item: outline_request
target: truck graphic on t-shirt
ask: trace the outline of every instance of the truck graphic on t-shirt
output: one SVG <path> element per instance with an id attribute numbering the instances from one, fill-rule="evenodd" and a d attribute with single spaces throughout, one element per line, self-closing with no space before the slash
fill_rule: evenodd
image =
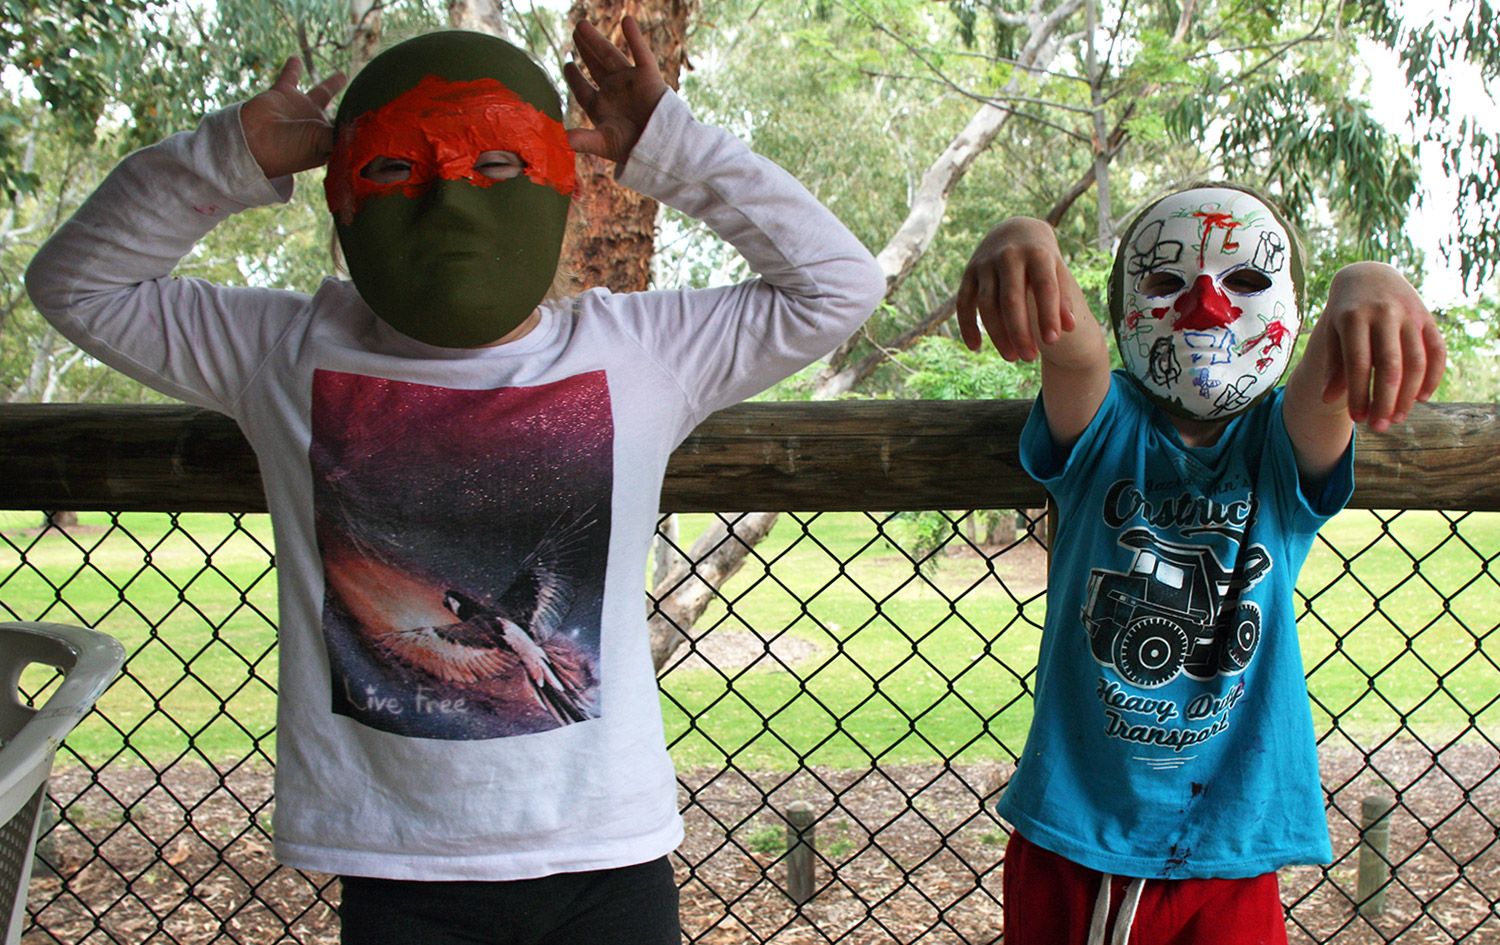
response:
<path id="1" fill-rule="evenodd" d="M 1242 592 L 1255 584 L 1270 569 L 1271 559 L 1262 545 L 1251 545 L 1234 571 L 1226 570 L 1211 547 L 1181 544 L 1161 539 L 1145 527 L 1126 530 L 1119 538 L 1120 545 L 1137 550 L 1129 572 L 1092 569 L 1082 615 L 1094 658 L 1102 665 L 1112 667 L 1128 682 L 1147 689 L 1164 685 L 1184 672 L 1198 681 L 1236 674 L 1248 667 L 1261 635 L 1261 612 L 1254 602 L 1240 600 Z"/>

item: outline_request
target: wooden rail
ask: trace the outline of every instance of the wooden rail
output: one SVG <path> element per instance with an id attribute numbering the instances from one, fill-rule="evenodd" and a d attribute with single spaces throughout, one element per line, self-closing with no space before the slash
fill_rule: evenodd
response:
<path id="1" fill-rule="evenodd" d="M 1020 468 L 1016 443 L 1030 405 L 1024 401 L 880 401 L 864 402 L 743 404 L 711 416 L 673 454 L 662 496 L 662 511 L 796 511 L 946 509 L 1040 507 L 1045 494 Z M 233 421 L 214 412 L 183 406 L 0 405 L 0 508 L 45 510 L 176 511 L 265 511 L 256 458 Z M 1351 507 L 1500 511 L 1500 406 L 1487 404 L 1419 405 L 1407 422 L 1382 435 L 1360 430 L 1356 464 L 1357 487 Z"/>

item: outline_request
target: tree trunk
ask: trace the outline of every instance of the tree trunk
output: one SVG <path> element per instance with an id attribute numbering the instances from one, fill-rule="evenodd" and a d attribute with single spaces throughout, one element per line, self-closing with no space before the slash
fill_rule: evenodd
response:
<path id="1" fill-rule="evenodd" d="M 674 568 L 682 566 L 685 562 L 680 547 L 680 527 L 679 516 L 674 513 L 662 517 L 657 530 L 657 534 L 652 543 L 652 586 L 656 588 Z"/>
<path id="2" fill-rule="evenodd" d="M 592 156 L 579 155 L 571 237 L 564 251 L 563 267 L 572 277 L 575 291 L 603 285 L 614 292 L 642 291 L 650 286 L 657 202 L 617 185 L 612 164 Z M 679 555 L 658 554 L 653 593 L 658 611 L 649 620 L 653 658 L 658 670 L 685 640 L 683 632 L 690 629 L 721 585 L 740 569 L 748 552 L 768 533 L 778 513 L 757 513 L 735 517 L 732 536 L 721 521 L 697 540 L 685 560 Z M 624 45 L 621 23 L 626 13 L 635 16 L 669 86 L 678 89 L 682 70 L 687 67 L 686 34 L 693 7 L 692 0 L 577 0 L 569 14 L 570 24 L 586 18 L 617 45 Z M 587 118 L 576 102 L 569 101 L 568 125 L 586 124 Z"/>
<path id="3" fill-rule="evenodd" d="M 1086 68 L 1091 101 L 1093 162 L 1097 204 L 1097 245 L 1100 253 L 1109 256 L 1113 254 L 1114 246 L 1109 168 L 1110 154 L 1102 84 L 1103 70 L 1099 67 L 1097 55 L 1098 0 L 1087 0 Z"/>
<path id="4" fill-rule="evenodd" d="M 572 237 L 564 251 L 564 270 L 572 275 L 575 291 L 602 285 L 615 292 L 643 291 L 650 285 L 657 202 L 620 186 L 614 180 L 614 164 L 590 155 L 578 155 L 578 185 L 573 206 Z M 627 13 L 636 17 L 669 86 L 677 89 L 686 60 L 685 44 L 688 22 L 693 11 L 692 0 L 578 0 L 568 14 L 571 24 L 585 17 L 618 45 L 624 45 L 620 24 Z M 587 118 L 576 102 L 569 102 L 568 126 L 587 124 Z"/>
<path id="5" fill-rule="evenodd" d="M 906 218 L 876 258 L 886 277 L 886 298 L 895 293 L 928 250 L 945 213 L 949 195 L 978 157 L 991 146 L 1013 113 L 1010 109 L 986 102 L 976 112 L 923 174 Z M 1026 15 L 1029 35 L 1017 58 L 1018 66 L 996 99 L 1015 97 L 1031 81 L 1030 72 L 1045 69 L 1055 60 L 1064 39 L 1058 34 L 1069 17 L 1075 14 L 1084 0 L 1064 0 L 1050 10 L 1045 9 L 1046 0 L 1036 0 Z M 849 391 L 857 381 L 855 372 L 847 370 L 849 344 L 837 351 L 817 381 L 812 395 L 815 400 L 831 399 Z"/>
<path id="6" fill-rule="evenodd" d="M 349 42 L 350 50 L 349 76 L 353 76 L 359 69 L 379 52 L 382 40 L 382 20 L 380 0 L 351 0 L 351 17 Z"/>
<path id="7" fill-rule="evenodd" d="M 1017 512 L 1012 509 L 1003 509 L 984 513 L 985 520 L 984 547 L 1007 546 L 1015 542 L 1018 532 Z"/>
<path id="8" fill-rule="evenodd" d="M 748 553 L 769 534 L 779 515 L 775 512 L 760 512 L 718 517 L 693 544 L 686 558 L 658 581 L 652 595 L 657 605 L 648 621 L 653 661 L 658 673 L 686 639 L 685 632 L 690 629 L 716 595 L 719 588 L 741 568 Z"/>
<path id="9" fill-rule="evenodd" d="M 503 16 L 502 7 L 493 0 L 448 0 L 448 19 L 452 28 L 486 33 L 514 43 L 511 32 Z"/>

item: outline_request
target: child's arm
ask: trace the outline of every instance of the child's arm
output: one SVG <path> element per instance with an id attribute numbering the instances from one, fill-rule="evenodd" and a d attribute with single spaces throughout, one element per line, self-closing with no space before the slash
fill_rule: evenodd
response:
<path id="1" fill-rule="evenodd" d="M 217 223 L 247 208 L 287 201 L 292 191 L 290 171 L 322 162 L 328 150 L 327 124 L 320 110 L 344 80 L 334 75 L 304 97 L 295 89 L 301 63 L 289 62 L 271 89 L 244 104 L 209 114 L 195 131 L 180 133 L 126 157 L 34 256 L 26 273 L 26 286 L 38 312 L 75 344 L 99 360 L 157 390 L 194 403 L 233 413 L 259 362 L 307 307 L 306 295 L 269 289 L 224 287 L 195 278 L 168 278 L 179 262 Z"/>
<path id="2" fill-rule="evenodd" d="M 1017 216 L 998 225 L 981 241 L 965 270 L 957 298 L 957 313 L 963 340 L 970 349 L 977 351 L 982 343 L 978 320 L 1006 361 L 1041 359 L 1043 397 L 1049 429 L 1056 445 L 1070 448 L 1093 419 L 1108 392 L 1110 381 L 1109 357 L 1102 332 L 1079 287 L 1064 263 L 1052 227 L 1039 220 Z"/>
<path id="3" fill-rule="evenodd" d="M 1434 319 L 1409 283 L 1393 268 L 1382 263 L 1362 262 L 1343 267 L 1331 283 L 1327 307 L 1315 326 L 1302 358 L 1288 379 L 1282 412 L 1302 477 L 1309 483 L 1322 482 L 1346 451 L 1354 422 L 1367 421 L 1371 431 L 1380 432 L 1405 419 L 1414 401 L 1429 399 L 1443 376 L 1446 359 L 1445 345 Z"/>
<path id="4" fill-rule="evenodd" d="M 695 424 L 710 412 L 745 399 L 806 366 L 844 341 L 866 320 L 884 294 L 885 276 L 870 253 L 833 213 L 782 168 L 756 154 L 730 132 L 698 122 L 681 98 L 667 90 L 633 19 L 624 23 L 628 51 L 614 48 L 592 27 L 581 23 L 575 35 L 581 66 L 567 69 L 569 85 L 592 119 L 593 129 L 569 129 L 573 148 L 618 162 L 617 182 L 703 223 L 739 252 L 755 277 L 727 286 L 632 293 L 584 292 L 575 304 L 584 319 L 596 311 L 668 372 L 688 408 L 681 420 Z"/>

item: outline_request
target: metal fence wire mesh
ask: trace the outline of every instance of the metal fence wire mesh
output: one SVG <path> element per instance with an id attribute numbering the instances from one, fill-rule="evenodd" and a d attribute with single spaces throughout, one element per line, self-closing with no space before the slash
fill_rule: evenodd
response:
<path id="1" fill-rule="evenodd" d="M 688 834 L 676 857 L 686 941 L 698 943 L 992 943 L 1000 937 L 999 866 L 1008 832 L 989 809 L 1025 740 L 1045 596 L 1045 515 L 1038 511 L 783 514 L 663 665 L 662 702 Z M 118 636 L 130 654 L 121 678 L 58 755 L 24 942 L 337 942 L 337 882 L 277 867 L 269 858 L 275 733 L 275 582 L 268 521 L 264 515 L 82 513 L 79 525 L 42 527 L 42 513 L 4 513 L 0 535 L 0 611 L 6 618 L 84 623 Z M 1500 754 L 1493 734 L 1500 730 L 1500 514 L 1347 511 L 1327 526 L 1299 582 L 1299 625 L 1317 729 L 1336 860 L 1329 867 L 1285 869 L 1281 882 L 1293 942 L 1500 942 Z M 713 517 L 685 515 L 662 531 L 661 574 Z M 41 674 L 22 683 L 33 695 L 51 684 Z M 722 516 L 732 543 L 738 517 Z"/>

